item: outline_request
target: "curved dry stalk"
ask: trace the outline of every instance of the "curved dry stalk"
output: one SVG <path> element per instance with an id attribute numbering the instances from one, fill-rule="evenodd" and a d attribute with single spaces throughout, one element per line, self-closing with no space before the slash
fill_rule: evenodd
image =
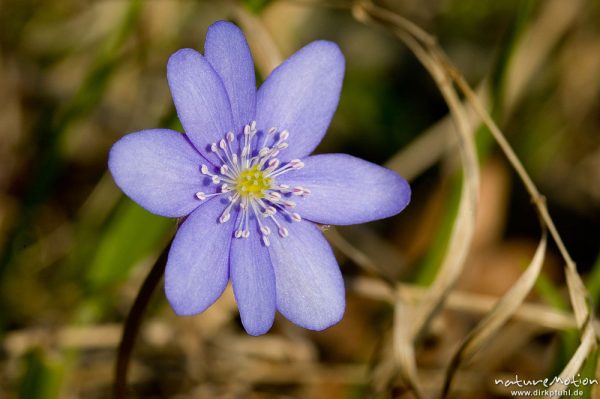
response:
<path id="1" fill-rule="evenodd" d="M 562 382 L 568 379 L 572 379 L 581 368 L 584 362 L 597 345 L 597 335 L 591 319 L 588 319 L 583 327 L 583 331 L 580 344 L 568 363 L 560 374 L 560 380 L 556 381 L 549 389 L 549 391 L 554 392 L 560 391 L 565 389 L 567 385 Z"/>
<path id="2" fill-rule="evenodd" d="M 450 391 L 451 385 L 456 372 L 459 368 L 461 363 L 466 362 L 472 358 L 475 354 L 493 338 L 500 329 L 518 309 L 526 297 L 533 287 L 541 271 L 545 255 L 547 240 L 547 236 L 544 229 L 539 245 L 533 258 L 526 270 L 512 286 L 469 334 L 463 341 L 449 363 L 442 393 L 442 398 L 446 397 Z"/>
<path id="3" fill-rule="evenodd" d="M 430 36 L 408 20 L 385 9 L 376 6 L 369 1 L 361 1 L 356 4 L 353 10 L 356 19 L 365 23 L 374 23 L 386 27 L 405 43 L 433 77 L 449 106 L 458 128 L 465 181 L 464 187 L 478 187 L 468 178 L 474 178 L 470 156 L 470 149 L 464 146 L 472 143 L 469 127 L 465 125 L 466 118 L 452 83 L 453 81 L 466 97 L 466 101 L 492 133 L 499 146 L 518 175 L 531 197 L 543 227 L 548 229 L 566 263 L 565 270 L 568 289 L 577 324 L 582 333 L 582 341 L 577 351 L 563 372 L 565 376 L 576 372 L 590 352 L 597 346 L 597 339 L 593 325 L 588 319 L 591 313 L 587 293 L 573 261 L 549 213 L 544 200 L 503 134 L 487 112 L 477 96 L 449 60 L 443 51 Z M 456 262 L 444 260 L 427 297 L 418 305 L 419 311 L 414 313 L 414 337 L 416 338 L 448 295 L 466 254 L 462 252 L 468 245 L 459 245 L 459 252 L 454 249 L 456 233 L 470 226 L 463 221 L 469 220 L 468 216 L 462 213 L 469 198 L 462 191 L 459 212 L 449 244 L 447 255 L 452 254 L 459 258 Z M 491 313 L 467 339 L 455 356 L 450 366 L 444 392 L 446 394 L 452 379 L 453 371 L 468 354 L 472 354 L 489 339 L 516 310 L 519 306 L 509 305 L 506 295 Z M 516 289 L 523 298 L 531 288 L 542 264 L 536 254 L 531 267 L 510 292 L 513 296 Z M 545 247 L 545 233 L 539 247 Z M 466 242 L 471 238 L 467 229 Z M 475 203 L 469 208 L 475 210 Z"/>
<path id="4" fill-rule="evenodd" d="M 361 277 L 350 280 L 350 288 L 359 294 L 372 299 L 384 301 L 390 304 L 396 303 L 397 297 L 401 297 L 404 302 L 411 304 L 418 303 L 428 290 L 420 286 L 409 284 L 399 284 L 397 290 L 392 289 L 386 284 L 375 278 Z M 575 318 L 573 314 L 555 309 L 547 305 L 524 302 L 511 315 L 513 319 L 537 325 L 543 329 L 560 331 L 578 328 Z M 500 299 L 499 297 L 462 291 L 453 290 L 449 295 L 445 304 L 445 308 L 461 312 L 484 316 L 491 311 Z M 595 329 L 600 328 L 600 324 L 595 320 Z"/>
<path id="5" fill-rule="evenodd" d="M 506 93 L 502 107 L 505 117 L 509 116 L 514 110 L 525 92 L 529 82 L 546 60 L 555 45 L 572 25 L 583 2 L 582 0 L 575 0 L 566 2 L 561 0 L 548 0 L 538 15 L 523 34 L 523 38 L 517 45 L 507 68 Z M 453 135 L 448 135 L 448 131 L 452 128 L 449 114 L 424 131 L 403 149 L 394 155 L 386 162 L 385 166 L 402 173 L 409 181 L 432 166 L 455 145 L 455 139 Z M 475 91 L 485 109 L 489 106 L 490 96 L 487 81 L 482 81 Z M 470 107 L 467 111 L 472 125 L 477 127 L 482 121 Z"/>
<path id="6" fill-rule="evenodd" d="M 447 73 L 443 67 L 436 53 L 429 51 L 428 46 L 433 46 L 436 41 L 409 21 L 384 10 L 371 7 L 371 3 L 357 3 L 353 11 L 356 18 L 365 23 L 383 23 L 391 27 L 392 32 L 409 47 L 422 64 L 429 72 L 449 107 L 456 128 L 464 180 L 462 185 L 458 212 L 452 231 L 448 247 L 439 270 L 433 283 L 425 296 L 415 309 L 402 311 L 405 316 L 404 323 L 394 323 L 394 351 L 397 364 L 406 383 L 420 397 L 419 383 L 416 371 L 416 360 L 414 354 L 414 342 L 427 328 L 433 318 L 441 308 L 446 298 L 454 286 L 462 271 L 474 233 L 477 209 L 479 188 L 479 167 L 477 159 L 475 145 L 469 120 Z M 396 312 L 405 308 L 406 304 L 396 305 Z"/>

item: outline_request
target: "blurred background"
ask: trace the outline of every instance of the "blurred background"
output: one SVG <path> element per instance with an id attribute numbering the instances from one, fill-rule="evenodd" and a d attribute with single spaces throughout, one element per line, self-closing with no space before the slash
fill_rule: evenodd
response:
<path id="1" fill-rule="evenodd" d="M 259 82 L 266 77 L 270 45 L 284 58 L 314 39 L 336 41 L 347 58 L 347 70 L 339 109 L 318 152 L 343 152 L 395 168 L 412 183 L 413 202 L 401 215 L 374 224 L 327 230 L 347 283 L 347 312 L 341 323 L 319 334 L 300 329 L 278 316 L 271 332 L 258 338 L 245 335 L 230 288 L 205 314 L 186 318 L 175 317 L 159 286 L 150 305 L 136 345 L 129 381 L 134 398 L 361 398 L 373 393 L 390 339 L 394 307 L 378 294 L 377 284 L 390 279 L 416 289 L 430 283 L 439 267 L 456 213 L 460 183 L 449 111 L 434 82 L 410 52 L 386 30 L 360 23 L 352 16 L 352 1 L 214 1 L 124 0 L 80 1 L 3 0 L 0 11 L 0 398 L 110 398 L 116 350 L 124 321 L 142 281 L 175 231 L 175 221 L 149 214 L 120 194 L 106 168 L 109 147 L 126 133 L 156 126 L 181 130 L 165 79 L 168 55 L 185 46 L 202 50 L 206 28 L 217 19 L 231 19 L 245 30 L 257 62 Z M 600 294 L 600 2 L 589 0 L 512 0 L 489 2 L 477 0 L 393 0 L 376 2 L 411 20 L 438 38 L 440 44 L 473 87 L 477 88 L 542 193 L 595 303 Z M 418 365 L 426 383 L 436 385 L 455 347 L 481 317 L 477 301 L 503 295 L 529 263 L 541 235 L 536 213 L 525 190 L 485 129 L 476 132 L 482 179 L 475 239 L 456 290 L 463 302 L 445 307 L 417 348 Z M 495 376 L 516 374 L 532 378 L 557 375 L 579 343 L 576 329 L 551 328 L 526 321 L 512 321 L 458 378 L 458 398 L 507 397 L 508 391 L 492 383 Z M 527 300 L 551 311 L 570 312 L 560 256 L 550 245 L 543 271 Z M 411 397 L 399 381 L 374 397 Z M 349 257 L 349 247 L 359 252 L 376 268 L 368 270 Z M 595 376 L 595 352 L 580 373 Z"/>

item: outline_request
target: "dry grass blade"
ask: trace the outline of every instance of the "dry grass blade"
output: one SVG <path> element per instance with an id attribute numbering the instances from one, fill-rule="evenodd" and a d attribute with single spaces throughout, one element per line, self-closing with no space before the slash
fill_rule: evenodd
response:
<path id="1" fill-rule="evenodd" d="M 427 295 L 419 305 L 418 311 L 414 313 L 415 319 L 411 321 L 413 339 L 424 330 L 441 305 L 461 273 L 473 235 L 477 210 L 479 186 L 479 167 L 470 123 L 467 115 L 452 84 L 451 80 L 437 51 L 431 49 L 435 43 L 434 39 L 409 21 L 397 15 L 362 1 L 354 9 L 355 17 L 364 22 L 381 24 L 391 29 L 395 35 L 407 45 L 431 75 L 448 105 L 456 127 L 464 178 L 457 215 L 447 250 L 437 275 Z"/>
<path id="2" fill-rule="evenodd" d="M 385 9 L 375 6 L 369 1 L 357 2 L 353 10 L 355 18 L 365 23 L 372 23 L 386 27 L 405 43 L 433 77 L 448 104 L 457 127 L 465 180 L 457 219 L 454 226 L 447 254 L 453 257 L 446 257 L 429 292 L 414 314 L 415 318 L 411 320 L 415 337 L 424 329 L 446 297 L 461 269 L 472 232 L 469 221 L 474 220 L 478 184 L 477 168 L 467 115 L 462 108 L 452 82 L 456 83 L 468 103 L 490 131 L 528 191 L 538 211 L 540 220 L 553 238 L 566 264 L 565 269 L 569 293 L 574 310 L 577 324 L 582 332 L 582 343 L 562 373 L 567 377 L 572 377 L 597 344 L 593 323 L 589 323 L 590 309 L 586 290 L 567 249 L 550 216 L 544 200 L 503 134 L 487 112 L 478 97 L 432 38 L 413 23 Z M 467 358 L 486 342 L 502 324 L 511 316 L 532 286 L 543 258 L 539 251 L 546 245 L 544 236 L 530 268 L 509 293 L 515 296 L 516 302 L 505 296 L 495 309 L 467 339 L 451 364 L 446 387 L 450 384 L 454 367 L 458 367 L 463 359 Z"/>
<path id="3" fill-rule="evenodd" d="M 576 269 L 575 263 L 571 257 L 549 213 L 544 199 L 530 177 L 519 159 L 497 125 L 486 111 L 476 95 L 459 72 L 448 63 L 448 67 L 454 80 L 466 97 L 469 103 L 481 118 L 483 122 L 488 128 L 507 158 L 513 168 L 519 176 L 532 199 L 538 211 L 541 221 L 547 228 L 555 242 L 566 264 L 566 275 L 568 288 L 578 324 L 581 328 L 586 321 L 589 314 L 589 302 L 586 289 Z"/>
<path id="4" fill-rule="evenodd" d="M 547 242 L 547 233 L 544 231 L 536 252 L 531 262 L 524 273 L 520 277 L 517 282 L 513 285 L 497 303 L 494 307 L 469 334 L 465 339 L 453 357 L 448 367 L 446 379 L 444 385 L 442 397 L 446 397 L 449 392 L 454 376 L 461 363 L 466 362 L 496 334 L 499 330 L 511 317 L 517 310 L 533 287 L 542 268 Z"/>
<path id="5" fill-rule="evenodd" d="M 563 391 L 568 384 L 563 383 L 567 380 L 572 380 L 576 375 L 589 355 L 597 345 L 597 337 L 593 323 L 589 319 L 584 326 L 580 344 L 575 352 L 559 376 L 560 379 L 557 379 L 549 389 L 552 392 Z"/>
<path id="6" fill-rule="evenodd" d="M 516 103 L 531 79 L 542 65 L 553 48 L 562 38 L 565 32 L 571 27 L 584 3 L 584 0 L 573 0 L 569 1 L 557 0 L 545 1 L 539 16 L 524 35 L 520 45 L 514 52 L 508 74 L 505 102 L 504 106 L 510 110 Z"/>
<path id="7" fill-rule="evenodd" d="M 332 227 L 327 231 L 325 235 L 330 243 L 365 270 L 380 276 L 388 284 L 393 287 L 395 283 L 392 279 L 388 277 L 382 269 L 367 255 L 350 243 L 346 238 L 342 236 L 336 228 Z"/>
<path id="8" fill-rule="evenodd" d="M 399 366 L 398 370 L 401 377 L 409 389 L 413 392 L 415 397 L 419 399 L 424 397 L 423 391 L 418 376 L 415 353 L 415 348 L 412 342 L 412 331 L 407 326 L 407 320 L 414 319 L 415 308 L 397 297 L 394 307 L 393 342 L 393 353 L 395 364 Z"/>
<path id="9" fill-rule="evenodd" d="M 266 78 L 275 67 L 282 63 L 283 58 L 280 52 L 266 28 L 260 19 L 256 16 L 248 12 L 242 5 L 235 3 L 232 8 L 233 15 L 242 28 L 252 52 L 255 63 L 262 76 Z"/>
<path id="10" fill-rule="evenodd" d="M 385 301 L 391 304 L 395 303 L 396 298 L 399 294 L 405 303 L 414 303 L 418 301 L 425 295 L 426 289 L 421 287 L 407 284 L 400 284 L 397 292 L 376 278 L 361 277 L 351 280 L 350 288 L 356 292 L 369 298 Z M 512 315 L 512 319 L 534 324 L 544 329 L 551 330 L 564 330 L 578 327 L 573 314 L 553 309 L 546 305 L 531 303 L 522 303 Z M 454 290 L 450 293 L 445 304 L 448 309 L 478 315 L 485 315 L 492 310 L 499 300 L 497 297 Z M 596 329 L 600 326 L 595 320 Z"/>
<path id="11" fill-rule="evenodd" d="M 435 40 L 410 22 L 388 11 L 376 8 L 369 3 L 357 3 L 353 10 L 356 18 L 365 23 L 372 23 L 390 28 L 398 38 L 406 44 L 430 73 L 449 107 L 456 127 L 464 179 L 461 191 L 458 213 L 453 227 L 448 247 L 437 275 L 429 290 L 417 307 L 403 323 L 395 323 L 394 342 L 397 363 L 406 384 L 414 390 L 415 394 L 419 395 L 417 376 L 412 370 L 416 367 L 414 355 L 414 344 L 416 337 L 423 332 L 442 305 L 461 273 L 473 236 L 476 217 L 479 187 L 479 169 L 473 137 L 469 120 L 447 73 L 435 52 L 430 52 L 427 46 L 432 46 Z"/>
<path id="12" fill-rule="evenodd" d="M 567 2 L 560 0 L 549 0 L 543 4 L 541 12 L 530 25 L 523 35 L 523 39 L 517 45 L 507 70 L 506 91 L 503 107 L 505 116 L 511 115 L 525 92 L 532 78 L 547 59 L 553 48 L 572 26 L 583 3 L 581 0 L 575 0 Z M 403 149 L 386 162 L 386 166 L 401 173 L 410 181 L 437 162 L 454 144 L 456 139 L 447 133 L 452 127 L 450 116 L 446 116 L 423 132 Z M 488 106 L 490 96 L 487 83 L 483 82 L 476 90 L 478 96 L 484 107 Z M 469 109 L 468 114 L 472 125 L 478 125 L 482 121 L 476 113 Z"/>

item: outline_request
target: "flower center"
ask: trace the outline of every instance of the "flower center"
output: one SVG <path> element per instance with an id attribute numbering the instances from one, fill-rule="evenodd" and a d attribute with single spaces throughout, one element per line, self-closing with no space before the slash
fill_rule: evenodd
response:
<path id="1" fill-rule="evenodd" d="M 242 170 L 237 177 L 235 185 L 235 189 L 241 196 L 250 197 L 256 199 L 263 198 L 267 190 L 271 188 L 273 178 L 267 177 L 264 171 L 260 170 L 260 166 L 258 164 L 248 169 Z"/>
<path id="2" fill-rule="evenodd" d="M 227 223 L 231 218 L 231 210 L 240 209 L 234 234 L 235 238 L 246 238 L 250 236 L 249 222 L 251 214 L 255 216 L 264 245 L 270 246 L 271 227 L 275 228 L 281 237 L 288 237 L 289 230 L 281 225 L 281 218 L 296 222 L 302 221 L 301 216 L 292 210 L 297 204 L 289 198 L 296 196 L 307 196 L 311 190 L 299 186 L 293 187 L 275 182 L 277 177 L 291 171 L 300 169 L 305 165 L 298 158 L 283 164 L 276 156 L 288 147 L 287 139 L 290 135 L 287 130 L 279 131 L 274 127 L 260 135 L 256 129 L 256 121 L 245 126 L 243 133 L 238 137 L 239 151 L 233 152 L 232 145 L 236 138 L 233 132 L 229 132 L 219 142 L 211 144 L 211 150 L 221 162 L 217 169 L 203 164 L 200 169 L 201 173 L 211 179 L 212 184 L 219 186 L 214 194 L 196 192 L 196 198 L 201 201 L 213 196 L 226 195 L 229 201 L 219 219 L 219 223 Z"/>

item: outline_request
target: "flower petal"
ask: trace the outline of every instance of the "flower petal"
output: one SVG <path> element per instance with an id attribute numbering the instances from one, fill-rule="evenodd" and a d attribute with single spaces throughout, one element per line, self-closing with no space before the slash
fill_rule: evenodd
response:
<path id="1" fill-rule="evenodd" d="M 342 53 L 335 43 L 324 41 L 315 41 L 302 48 L 273 71 L 258 91 L 257 104 L 257 126 L 264 131 L 276 126 L 279 130 L 288 130 L 290 134 L 288 139 L 289 147 L 279 155 L 282 160 L 305 157 L 319 144 L 327 129 L 338 104 L 344 72 L 345 61 Z"/>
<path id="2" fill-rule="evenodd" d="M 298 213 L 304 218 L 319 223 L 340 225 L 357 224 L 393 216 L 403 210 L 410 203 L 411 191 L 407 182 L 395 172 L 377 165 L 346 154 L 324 154 L 303 158 L 304 168 L 286 174 L 278 178 L 277 182 L 310 189 L 310 194 L 304 196 L 291 198 L 297 205 L 294 211 Z"/>
<path id="3" fill-rule="evenodd" d="M 230 222 L 222 224 L 217 221 L 226 206 L 226 199 L 214 198 L 206 202 L 189 216 L 178 230 L 169 253 L 165 274 L 165 294 L 176 314 L 181 315 L 192 315 L 202 312 L 218 299 L 227 285 L 229 275 L 228 262 L 232 233 L 234 224 Z"/>
<path id="4" fill-rule="evenodd" d="M 186 133 L 197 149 L 203 153 L 208 153 L 207 147 L 212 143 L 217 142 L 223 138 L 228 131 L 234 130 L 230 103 L 222 80 L 207 60 L 197 51 L 190 49 L 181 49 L 174 53 L 169 59 L 167 67 L 167 78 L 179 118 Z"/>
<path id="5" fill-rule="evenodd" d="M 262 244 L 260 232 L 256 226 L 256 222 L 251 220 L 250 225 L 255 227 L 250 229 L 250 234 L 249 238 L 233 239 L 231 249 L 231 257 L 230 270 L 232 283 L 235 296 L 238 305 L 243 326 L 250 335 L 260 335 L 266 333 L 272 326 L 274 319 L 276 306 L 275 301 L 275 277 L 267 248 Z"/>
<path id="6" fill-rule="evenodd" d="M 225 21 L 218 21 L 210 26 L 207 33 L 205 44 L 205 56 L 222 80 L 228 95 L 231 107 L 236 134 L 241 132 L 244 125 L 249 123 L 255 118 L 256 102 L 256 87 L 254 65 L 251 53 L 243 33 L 236 25 Z"/>
<path id="7" fill-rule="evenodd" d="M 336 260 L 328 243 L 315 225 L 309 222 L 302 221 L 293 223 L 283 222 L 289 233 L 288 237 L 282 238 L 275 233 L 271 235 L 271 243 L 269 250 L 275 273 L 277 306 L 278 310 L 287 318 L 294 323 L 302 327 L 314 330 L 322 330 L 339 322 L 343 316 L 345 305 L 344 283 Z"/>
<path id="8" fill-rule="evenodd" d="M 209 181 L 202 176 L 199 169 L 201 164 L 206 161 L 196 150 L 183 134 L 168 129 L 150 129 L 126 135 L 113 145 L 110 151 L 108 165 L 116 183 L 127 196 L 149 211 L 162 216 L 173 217 L 180 217 L 188 214 L 201 204 L 195 196 L 198 191 L 210 192 L 215 190 L 209 186 Z"/>

